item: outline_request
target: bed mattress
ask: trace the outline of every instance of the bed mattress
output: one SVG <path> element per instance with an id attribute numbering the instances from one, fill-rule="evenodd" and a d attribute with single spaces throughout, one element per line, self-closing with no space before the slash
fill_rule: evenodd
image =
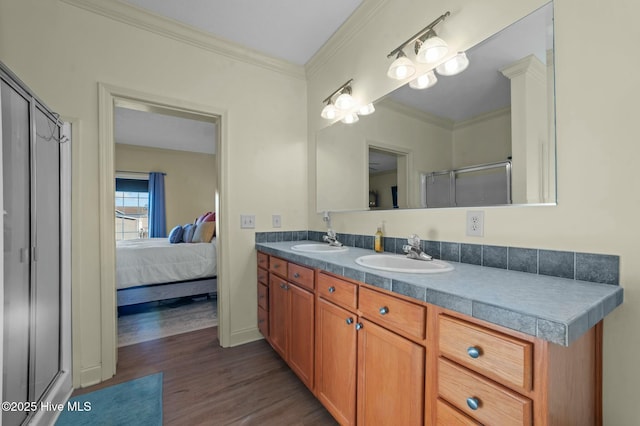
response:
<path id="1" fill-rule="evenodd" d="M 167 238 L 152 238 L 148 239 L 125 240 L 116 242 L 116 288 L 120 289 L 143 285 L 191 280 L 216 276 L 216 238 L 210 243 L 192 243 L 170 244 Z"/>

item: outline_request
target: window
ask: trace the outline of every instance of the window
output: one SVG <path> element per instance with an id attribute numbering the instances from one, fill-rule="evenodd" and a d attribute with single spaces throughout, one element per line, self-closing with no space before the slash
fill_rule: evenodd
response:
<path id="1" fill-rule="evenodd" d="M 148 184 L 148 180 L 116 178 L 115 205 L 116 212 L 115 219 L 116 240 L 125 240 L 143 238 L 148 238 L 148 207 L 149 203 Z"/>

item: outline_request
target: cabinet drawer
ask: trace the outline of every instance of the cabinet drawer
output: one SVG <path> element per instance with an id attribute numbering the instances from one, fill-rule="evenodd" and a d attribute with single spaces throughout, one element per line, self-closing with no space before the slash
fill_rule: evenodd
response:
<path id="1" fill-rule="evenodd" d="M 268 272 L 266 269 L 258 268 L 257 274 L 258 278 L 258 282 L 268 285 Z"/>
<path id="2" fill-rule="evenodd" d="M 361 287 L 359 297 L 359 309 L 363 316 L 373 321 L 397 331 L 401 331 L 419 339 L 425 339 L 426 307 L 402 300 L 398 298 L 372 290 L 367 288 Z"/>
<path id="3" fill-rule="evenodd" d="M 336 304 L 351 310 L 356 310 L 357 306 L 357 285 L 331 276 L 320 273 L 318 280 L 318 289 L 320 297 L 331 301 Z"/>
<path id="4" fill-rule="evenodd" d="M 488 377 L 507 385 L 527 390 L 532 390 L 532 344 L 498 332 L 442 314 L 439 318 L 439 344 L 440 354 Z"/>
<path id="5" fill-rule="evenodd" d="M 268 301 L 268 285 L 258 284 L 258 306 L 267 311 L 268 311 L 269 302 Z"/>
<path id="6" fill-rule="evenodd" d="M 269 318 L 267 310 L 263 309 L 262 307 L 258 307 L 258 328 L 260 332 L 264 337 L 268 337 L 269 333 L 268 331 L 269 329 Z"/>
<path id="7" fill-rule="evenodd" d="M 532 425 L 532 401 L 456 364 L 443 358 L 438 358 L 438 394 L 461 411 L 484 424 L 517 425 Z M 475 401 L 475 409 L 471 407 Z"/>
<path id="8" fill-rule="evenodd" d="M 257 256 L 257 263 L 259 267 L 266 269 L 268 269 L 269 265 L 269 256 L 266 254 L 258 251 Z"/>
<path id="9" fill-rule="evenodd" d="M 277 274 L 283 277 L 287 278 L 287 263 L 285 260 L 275 257 L 271 256 L 269 260 L 269 271 Z"/>
<path id="10" fill-rule="evenodd" d="M 439 398 L 438 397 L 436 404 L 437 416 L 436 425 L 457 426 L 480 426 L 482 425 L 469 417 Z"/>
<path id="11" fill-rule="evenodd" d="M 290 263 L 288 266 L 288 277 L 289 281 L 293 282 L 301 286 L 313 291 L 315 286 L 314 285 L 314 273 L 313 269 Z"/>

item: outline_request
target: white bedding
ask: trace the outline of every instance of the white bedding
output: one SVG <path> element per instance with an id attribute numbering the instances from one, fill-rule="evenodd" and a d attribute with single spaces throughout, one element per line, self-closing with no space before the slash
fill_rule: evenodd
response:
<path id="1" fill-rule="evenodd" d="M 121 289 L 140 285 L 166 283 L 216 276 L 216 238 L 210 243 L 192 243 L 170 244 L 167 238 L 153 238 L 149 239 L 124 240 L 116 242 L 116 288 Z"/>

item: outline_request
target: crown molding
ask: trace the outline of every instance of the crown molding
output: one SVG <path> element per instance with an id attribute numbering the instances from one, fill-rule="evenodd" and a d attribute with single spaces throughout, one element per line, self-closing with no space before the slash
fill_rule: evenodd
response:
<path id="1" fill-rule="evenodd" d="M 318 51 L 305 65 L 306 72 L 307 76 L 312 76 L 321 69 L 321 67 L 325 64 L 352 39 L 362 30 L 365 26 L 380 10 L 389 0 L 363 0 L 363 2 L 352 14 L 347 20 Z"/>
<path id="2" fill-rule="evenodd" d="M 448 130 L 452 130 L 454 126 L 454 122 L 449 119 L 439 117 L 395 101 L 389 98 L 386 98 L 376 104 L 376 108 L 381 107 L 397 112 L 404 115 Z"/>
<path id="3" fill-rule="evenodd" d="M 454 130 L 460 129 L 465 127 L 479 123 L 484 121 L 502 116 L 510 115 L 511 111 L 511 106 L 506 107 L 484 113 L 477 115 L 466 120 L 460 121 L 455 123 L 453 127 Z"/>
<path id="4" fill-rule="evenodd" d="M 272 57 L 230 41 L 220 38 L 177 21 L 148 11 L 120 0 L 59 0 L 62 2 L 153 33 L 240 61 L 300 79 L 306 79 L 305 67 Z"/>

